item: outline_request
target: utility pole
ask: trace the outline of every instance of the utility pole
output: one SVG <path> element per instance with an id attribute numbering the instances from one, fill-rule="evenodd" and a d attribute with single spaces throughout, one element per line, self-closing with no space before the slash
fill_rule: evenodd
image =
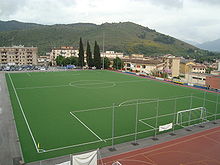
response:
<path id="1" fill-rule="evenodd" d="M 102 67 L 104 71 L 104 50 L 105 52 L 104 47 L 104 41 L 105 33 L 103 31 L 103 45 L 102 43 L 103 47 L 103 67 Z"/>

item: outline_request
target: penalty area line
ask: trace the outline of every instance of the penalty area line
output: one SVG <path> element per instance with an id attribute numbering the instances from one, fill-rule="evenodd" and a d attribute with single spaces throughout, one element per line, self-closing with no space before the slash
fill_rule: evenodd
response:
<path id="1" fill-rule="evenodd" d="M 76 119 L 86 128 L 94 135 L 101 141 L 107 142 L 105 140 L 100 137 L 93 131 L 84 123 L 75 115 L 71 112 L 69 113 Z"/>

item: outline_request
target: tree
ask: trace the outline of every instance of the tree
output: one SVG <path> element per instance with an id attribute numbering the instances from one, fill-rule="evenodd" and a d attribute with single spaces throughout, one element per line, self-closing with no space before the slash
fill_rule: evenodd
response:
<path id="1" fill-rule="evenodd" d="M 69 56 L 70 62 L 70 64 L 77 66 L 78 64 L 78 58 L 76 57 L 71 56 L 70 58 Z"/>
<path id="2" fill-rule="evenodd" d="M 66 58 L 62 56 L 58 56 L 56 59 L 56 62 L 58 66 L 64 66 L 72 64 L 73 65 L 78 65 L 78 58 L 76 57 L 68 57 Z"/>
<path id="3" fill-rule="evenodd" d="M 97 69 L 101 69 L 101 61 L 100 50 L 99 46 L 95 40 L 94 53 L 94 65 L 96 68 Z"/>
<path id="4" fill-rule="evenodd" d="M 78 64 L 81 68 L 82 67 L 85 65 L 84 60 L 84 50 L 82 40 L 82 38 L 80 38 L 79 47 L 79 55 L 78 53 L 79 57 Z"/>
<path id="5" fill-rule="evenodd" d="M 87 63 L 89 68 L 93 67 L 93 60 L 90 46 L 89 41 L 87 41 L 87 45 L 86 56 Z"/>
<path id="6" fill-rule="evenodd" d="M 113 68 L 117 69 L 115 70 L 122 69 L 124 65 L 122 60 L 118 57 L 116 57 L 113 61 Z"/>
<path id="7" fill-rule="evenodd" d="M 56 63 L 58 66 L 62 66 L 64 61 L 65 57 L 64 57 L 60 55 L 61 56 L 57 56 L 56 60 L 55 58 Z"/>
<path id="8" fill-rule="evenodd" d="M 110 65 L 110 60 L 106 57 L 104 57 L 104 69 L 108 69 Z M 103 58 L 101 61 L 101 66 L 103 66 Z"/>

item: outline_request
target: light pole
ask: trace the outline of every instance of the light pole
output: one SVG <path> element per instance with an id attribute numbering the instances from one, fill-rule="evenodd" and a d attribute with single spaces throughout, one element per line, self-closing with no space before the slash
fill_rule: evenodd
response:
<path id="1" fill-rule="evenodd" d="M 103 31 L 103 67 L 102 67 L 104 71 L 104 37 L 105 33 Z"/>

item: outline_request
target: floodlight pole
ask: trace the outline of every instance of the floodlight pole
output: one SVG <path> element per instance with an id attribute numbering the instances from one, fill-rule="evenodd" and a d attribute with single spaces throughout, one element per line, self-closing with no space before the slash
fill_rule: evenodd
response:
<path id="1" fill-rule="evenodd" d="M 72 155 L 71 153 L 70 155 L 70 164 L 72 165 L 73 164 Z"/>
<path id="2" fill-rule="evenodd" d="M 175 127 L 175 122 L 177 114 L 176 111 L 176 101 L 177 99 L 175 97 L 174 102 L 174 113 L 173 122 L 173 126 L 172 133 L 169 135 L 175 135 L 174 131 Z"/>
<path id="3" fill-rule="evenodd" d="M 190 126 L 191 122 L 190 123 L 191 117 L 191 110 L 189 113 L 189 117 L 188 126 Z M 191 92 L 190 101 L 190 109 L 192 109 L 192 94 Z"/>
<path id="4" fill-rule="evenodd" d="M 104 39 L 105 33 L 103 31 L 103 71 L 104 69 Z"/>
<path id="5" fill-rule="evenodd" d="M 114 118 L 115 114 L 114 116 L 115 110 L 115 105 L 113 102 L 112 111 L 112 148 L 108 149 L 111 151 L 115 151 L 116 149 L 114 147 L 114 131 L 115 127 L 114 129 L 115 125 L 114 121 L 115 123 Z"/>
<path id="6" fill-rule="evenodd" d="M 136 110 L 136 117 L 135 130 L 135 139 L 134 144 L 137 144 L 137 137 L 138 123 L 138 101 L 137 99 Z"/>
<path id="7" fill-rule="evenodd" d="M 156 137 L 157 133 L 158 121 L 158 117 L 159 111 L 158 113 L 159 109 L 159 99 L 157 99 L 157 104 L 156 115 L 155 128 L 155 132 L 153 140 L 158 140 Z"/>

